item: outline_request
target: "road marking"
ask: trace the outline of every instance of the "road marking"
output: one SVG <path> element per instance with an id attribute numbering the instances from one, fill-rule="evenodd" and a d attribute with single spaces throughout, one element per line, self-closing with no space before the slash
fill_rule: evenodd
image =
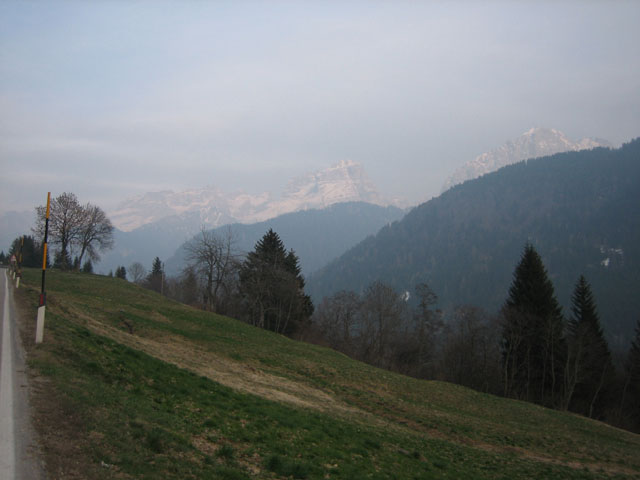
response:
<path id="1" fill-rule="evenodd" d="M 2 331 L 2 348 L 0 360 L 0 478 L 7 479 L 13 479 L 15 476 L 15 449 L 13 407 L 12 350 L 9 302 L 8 282 L 5 275 L 4 282 L 4 301 Z"/>

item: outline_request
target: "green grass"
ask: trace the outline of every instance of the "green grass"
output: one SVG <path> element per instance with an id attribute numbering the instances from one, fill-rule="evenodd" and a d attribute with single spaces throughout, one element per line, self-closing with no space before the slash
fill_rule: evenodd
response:
<path id="1" fill-rule="evenodd" d="M 45 343 L 34 351 L 30 361 L 34 371 L 50 380 L 62 402 L 78 419 L 83 451 L 93 465 L 108 464 L 113 467 L 99 471 L 104 478 L 208 478 L 235 479 L 258 478 L 406 479 L 437 478 L 640 478 L 640 437 L 581 417 L 479 393 L 447 383 L 420 381 L 367 366 L 327 349 L 298 342 L 222 317 L 177 304 L 119 279 L 54 272 L 47 273 L 48 304 Z M 181 368 L 161 360 L 163 351 L 145 353 L 98 334 L 87 318 L 134 338 L 177 342 L 263 375 L 325 394 L 344 409 L 333 412 L 319 404 L 308 408 L 251 394 L 251 388 L 235 390 L 205 377 L 196 366 Z M 40 271 L 25 271 L 19 297 L 35 312 Z M 131 336 L 123 319 L 134 329 Z"/>

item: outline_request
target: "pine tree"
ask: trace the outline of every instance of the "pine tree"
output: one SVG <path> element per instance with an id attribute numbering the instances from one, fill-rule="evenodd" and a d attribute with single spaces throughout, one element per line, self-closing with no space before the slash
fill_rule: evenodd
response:
<path id="1" fill-rule="evenodd" d="M 591 288 L 585 277 L 581 275 L 576 285 L 572 298 L 572 315 L 568 323 L 568 351 L 567 364 L 565 372 L 565 407 L 575 412 L 594 418 L 601 418 L 608 403 L 613 386 L 614 369 L 609 349 L 602 330 Z"/>
<path id="2" fill-rule="evenodd" d="M 82 272 L 85 273 L 89 273 L 89 274 L 93 273 L 93 265 L 90 259 L 87 259 L 84 264 L 82 268 Z"/>
<path id="3" fill-rule="evenodd" d="M 21 265 L 23 267 L 38 267 L 42 265 L 42 250 L 33 237 L 26 234 L 25 236 L 16 238 L 13 242 L 9 251 L 9 256 L 14 255 L 18 256 L 21 252 L 22 256 Z"/>
<path id="4" fill-rule="evenodd" d="M 303 322 L 307 321 L 313 312 L 313 306 L 309 296 L 304 294 L 304 280 L 302 276 L 298 258 L 293 251 L 287 252 L 283 243 L 277 233 L 270 229 L 257 243 L 253 251 L 248 254 L 240 269 L 240 293 L 243 299 L 249 318 L 249 322 L 259 327 L 290 335 L 296 331 Z"/>
<path id="5" fill-rule="evenodd" d="M 151 273 L 148 275 L 147 280 L 148 287 L 153 290 L 160 293 L 164 293 L 164 275 L 163 266 L 161 260 L 156 256 L 153 262 Z"/>
<path id="6" fill-rule="evenodd" d="M 502 347 L 505 391 L 507 395 L 551 406 L 557 404 L 562 388 L 562 373 L 565 363 L 566 347 L 563 335 L 563 321 L 562 310 L 555 296 L 554 289 L 539 255 L 531 244 L 527 244 L 514 273 L 514 279 L 509 291 L 509 296 L 502 310 L 504 319 L 502 338 Z"/>
<path id="7" fill-rule="evenodd" d="M 124 266 L 121 266 L 117 267 L 115 275 L 118 278 L 125 279 L 126 281 L 126 269 Z"/>
<path id="8" fill-rule="evenodd" d="M 184 271 L 180 283 L 180 289 L 181 295 L 180 300 L 184 303 L 188 305 L 194 306 L 198 305 L 198 302 L 201 297 L 200 293 L 200 289 L 197 276 L 194 267 L 189 266 Z"/>
<path id="9" fill-rule="evenodd" d="M 71 270 L 71 261 L 68 252 L 65 250 L 60 250 L 55 253 L 54 259 L 54 267 L 64 271 Z"/>

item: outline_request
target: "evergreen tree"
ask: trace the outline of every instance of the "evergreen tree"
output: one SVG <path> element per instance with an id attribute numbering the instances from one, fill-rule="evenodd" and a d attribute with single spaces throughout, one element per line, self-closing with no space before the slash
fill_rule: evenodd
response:
<path id="1" fill-rule="evenodd" d="M 87 259 L 84 264 L 82 269 L 83 273 L 89 273 L 89 274 L 93 273 L 93 267 L 92 263 L 90 259 Z"/>
<path id="2" fill-rule="evenodd" d="M 194 267 L 188 266 L 183 272 L 180 282 L 180 301 L 188 305 L 197 306 L 200 298 L 201 298 L 198 280 Z"/>
<path id="3" fill-rule="evenodd" d="M 551 406 L 558 403 L 563 384 L 562 372 L 565 365 L 566 345 L 563 336 L 563 321 L 562 310 L 555 297 L 554 289 L 539 255 L 531 244 L 527 244 L 514 273 L 514 278 L 509 291 L 509 296 L 502 310 L 504 319 L 502 337 L 503 371 L 506 394 L 530 401 Z"/>
<path id="4" fill-rule="evenodd" d="M 67 250 L 60 250 L 55 253 L 54 259 L 54 268 L 57 268 L 61 270 L 66 271 L 71 269 L 71 261 L 68 254 Z"/>
<path id="5" fill-rule="evenodd" d="M 156 256 L 152 264 L 152 269 L 150 273 L 147 278 L 147 283 L 150 289 L 163 294 L 164 286 L 164 275 L 163 266 L 161 260 Z"/>
<path id="6" fill-rule="evenodd" d="M 118 278 L 125 279 L 126 281 L 126 269 L 124 266 L 120 266 L 116 268 L 115 276 Z"/>
<path id="7" fill-rule="evenodd" d="M 161 275 L 163 272 L 163 266 L 161 260 L 157 257 L 156 256 L 152 264 L 152 269 L 151 274 L 154 275 Z"/>
<path id="8" fill-rule="evenodd" d="M 42 265 L 42 252 L 40 247 L 32 236 L 26 235 L 25 236 L 16 238 L 13 242 L 9 251 L 9 256 L 14 255 L 19 256 L 20 250 L 22 253 L 21 267 L 38 267 Z"/>
<path id="9" fill-rule="evenodd" d="M 610 352 L 601 327 L 599 317 L 590 286 L 585 277 L 581 275 L 576 285 L 572 298 L 571 317 L 568 323 L 568 333 L 567 337 L 568 351 L 567 364 L 565 372 L 565 407 L 575 412 L 594 418 L 601 418 L 608 403 L 613 386 L 614 369 Z"/>
<path id="10" fill-rule="evenodd" d="M 293 251 L 287 252 L 283 243 L 277 233 L 270 229 L 257 243 L 254 250 L 248 254 L 245 262 L 241 265 L 239 278 L 240 282 L 240 292 L 248 314 L 250 323 L 263 328 L 290 335 L 296 331 L 302 323 L 307 321 L 313 312 L 313 306 L 309 296 L 304 293 L 304 280 L 302 276 L 298 258 Z"/>

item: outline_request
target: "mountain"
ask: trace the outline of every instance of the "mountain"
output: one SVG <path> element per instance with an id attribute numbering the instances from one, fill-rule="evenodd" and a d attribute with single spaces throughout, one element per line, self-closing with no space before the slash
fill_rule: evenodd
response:
<path id="1" fill-rule="evenodd" d="M 217 187 L 211 187 L 175 192 L 171 191 L 151 192 L 123 202 L 116 211 L 110 213 L 110 219 L 116 227 L 114 249 L 104 254 L 95 271 L 106 273 L 120 265 L 128 266 L 136 260 L 148 268 L 156 255 L 163 260 L 173 255 L 178 247 L 199 232 L 203 227 L 208 229 L 231 224 L 248 224 L 265 221 L 287 213 L 312 209 L 323 209 L 338 203 L 361 202 L 383 206 L 388 203 L 379 194 L 361 165 L 348 161 L 343 161 L 326 169 L 292 179 L 281 197 L 275 200 L 270 193 L 251 195 L 244 193 L 226 193 Z M 378 230 L 390 218 L 399 218 L 388 213 L 382 214 L 380 221 L 372 221 L 366 228 L 354 230 L 353 244 Z M 328 261 L 343 251 L 329 250 L 332 257 L 318 256 L 321 261 Z M 355 226 L 360 221 L 352 216 L 351 221 Z M 318 253 L 323 252 L 323 247 L 319 247 Z M 317 265 L 312 259 L 310 265 Z M 248 250 L 254 248 L 252 243 Z M 394 213 L 400 209 L 392 209 Z"/>
<path id="2" fill-rule="evenodd" d="M 403 210 L 392 206 L 384 207 L 363 202 L 337 203 L 323 209 L 313 209 L 286 214 L 266 221 L 248 225 L 242 224 L 234 224 L 230 226 L 234 241 L 234 245 L 237 250 L 244 253 L 251 251 L 255 245 L 270 228 L 277 232 L 288 249 L 293 249 L 299 257 L 302 273 L 306 276 L 322 267 L 368 236 L 374 234 L 384 226 L 400 219 L 404 214 Z M 174 275 L 180 273 L 186 265 L 184 244 L 165 263 L 167 274 Z M 224 226 L 213 230 L 218 234 L 225 235 L 228 227 Z"/>
<path id="3" fill-rule="evenodd" d="M 552 155 L 558 153 L 613 146 L 607 141 L 598 139 L 584 138 L 578 141 L 569 140 L 563 132 L 554 129 L 542 128 L 532 128 L 513 141 L 509 141 L 503 145 L 486 153 L 481 154 L 474 159 L 466 163 L 454 172 L 446 181 L 442 189 L 443 192 L 456 185 L 497 170 L 505 166 L 525 160 L 535 158 Z"/>
<path id="4" fill-rule="evenodd" d="M 128 231 L 172 217 L 174 224 L 183 218 L 183 227 L 192 229 L 192 233 L 197 232 L 202 225 L 211 228 L 231 223 L 253 223 L 263 221 L 286 213 L 313 208 L 324 208 L 336 203 L 351 202 L 366 202 L 381 205 L 388 205 L 381 197 L 361 165 L 350 161 L 343 161 L 326 169 L 305 175 L 291 180 L 281 198 L 274 198 L 268 193 L 253 195 L 242 193 L 226 193 L 215 187 L 209 187 L 178 192 L 169 191 L 151 192 L 125 201 L 114 211 L 110 213 L 110 219 L 119 230 Z"/>
<path id="5" fill-rule="evenodd" d="M 640 140 L 635 140 L 616 150 L 603 148 L 558 154 L 508 166 L 490 174 L 454 187 L 438 197 L 415 208 L 400 221 L 384 228 L 375 236 L 365 240 L 308 279 L 307 290 L 317 302 L 323 297 L 344 289 L 361 291 L 373 280 L 382 280 L 402 292 L 413 292 L 416 283 L 427 282 L 439 297 L 439 306 L 445 309 L 464 304 L 473 304 L 494 312 L 500 308 L 507 295 L 513 272 L 526 242 L 531 242 L 543 258 L 555 287 L 558 300 L 566 306 L 579 275 L 584 274 L 591 283 L 605 330 L 620 345 L 625 344 L 631 336 L 640 306 L 638 287 L 640 283 Z"/>

